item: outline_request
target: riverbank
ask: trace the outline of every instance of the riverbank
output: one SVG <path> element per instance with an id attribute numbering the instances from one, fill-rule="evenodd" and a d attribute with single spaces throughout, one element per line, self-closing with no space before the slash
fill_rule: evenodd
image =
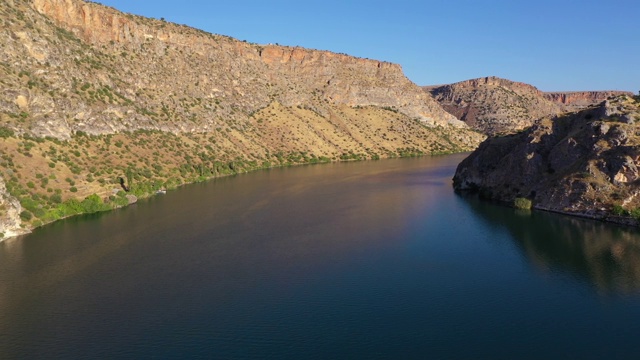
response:
<path id="1" fill-rule="evenodd" d="M 30 178 L 25 179 L 19 171 L 26 168 L 18 165 L 13 166 L 15 170 L 4 171 L 12 175 L 2 198 L 13 199 L 6 207 L 12 211 L 6 213 L 0 241 L 27 234 L 36 228 L 70 217 L 114 210 L 130 205 L 140 199 L 144 199 L 157 195 L 160 190 L 173 191 L 182 186 L 240 174 L 283 167 L 357 161 L 380 160 L 384 159 L 442 155 L 453 152 L 440 151 L 433 154 L 426 154 L 418 149 L 407 148 L 399 149 L 396 153 L 372 154 L 348 152 L 331 158 L 327 156 L 317 156 L 313 154 L 294 152 L 287 154 L 278 153 L 274 155 L 274 161 L 262 161 L 248 160 L 237 157 L 232 161 L 213 160 L 208 164 L 181 164 L 173 169 L 169 168 L 170 163 L 165 161 L 165 166 L 155 163 L 151 165 L 152 173 L 146 168 L 141 169 L 129 164 L 112 169 L 84 164 L 76 164 L 73 159 L 51 145 L 58 143 L 63 146 L 73 149 L 78 147 L 49 139 L 41 140 L 33 140 L 34 144 L 30 146 L 28 156 L 18 150 L 19 155 L 32 159 L 37 151 L 50 146 L 49 153 L 59 154 L 56 162 L 50 161 L 49 176 L 36 171 L 29 174 L 41 182 L 36 186 Z M 77 173 L 81 167 L 88 167 L 89 173 L 83 182 L 83 178 L 71 170 L 71 174 L 56 175 L 62 166 L 74 169 Z M 52 186 L 60 183 L 63 175 L 69 191 Z M 25 146 L 17 139 L 13 139 L 20 149 Z M 76 194 L 85 194 L 95 191 L 80 199 Z M 122 149 L 132 148 L 131 144 L 123 145 Z M 101 189 L 95 185 L 105 184 Z M 89 145 L 89 140 L 80 145 Z M 38 187 L 44 191 L 38 191 Z"/>

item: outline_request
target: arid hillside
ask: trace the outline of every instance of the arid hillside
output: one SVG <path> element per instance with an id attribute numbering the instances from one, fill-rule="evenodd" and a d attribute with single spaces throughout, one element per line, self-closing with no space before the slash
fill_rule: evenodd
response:
<path id="1" fill-rule="evenodd" d="M 475 148 L 484 137 L 443 110 L 431 97 L 405 77 L 399 65 L 329 52 L 282 46 L 253 44 L 179 25 L 119 12 L 115 9 L 79 0 L 7 0 L 0 2 L 0 140 L 0 233 L 8 237 L 66 216 L 116 207 L 161 189 L 214 177 L 274 166 L 464 151 Z"/>

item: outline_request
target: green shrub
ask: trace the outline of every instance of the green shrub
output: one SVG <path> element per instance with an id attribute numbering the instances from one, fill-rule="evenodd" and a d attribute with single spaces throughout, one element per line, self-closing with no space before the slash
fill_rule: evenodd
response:
<path id="1" fill-rule="evenodd" d="M 58 206 L 57 211 L 59 218 L 78 214 L 82 213 L 83 210 L 81 206 L 79 201 L 75 199 L 69 199 L 63 203 Z"/>
<path id="2" fill-rule="evenodd" d="M 622 216 L 626 214 L 626 210 L 620 205 L 614 205 L 612 211 L 614 215 L 618 216 Z"/>
<path id="3" fill-rule="evenodd" d="M 514 201 L 514 207 L 518 209 L 524 209 L 526 210 L 531 209 L 532 205 L 532 204 L 531 200 L 524 198 L 516 198 Z"/>
<path id="4" fill-rule="evenodd" d="M 52 194 L 50 197 L 51 202 L 58 204 L 62 203 L 62 198 L 60 194 Z"/>
<path id="5" fill-rule="evenodd" d="M 94 213 L 111 209 L 108 204 L 103 203 L 102 199 L 96 194 L 92 194 L 86 198 L 81 202 L 83 213 Z"/>
<path id="6" fill-rule="evenodd" d="M 123 206 L 127 206 L 129 202 L 127 198 L 125 197 L 116 197 L 114 201 L 114 203 L 118 206 L 122 207 Z"/>
<path id="7" fill-rule="evenodd" d="M 38 218 L 43 218 L 45 216 L 46 212 L 41 208 L 36 208 L 35 210 L 34 208 L 33 215 L 34 215 Z"/>
<path id="8" fill-rule="evenodd" d="M 12 137 L 14 134 L 13 130 L 10 129 L 5 127 L 0 127 L 0 138 L 5 138 Z"/>
<path id="9" fill-rule="evenodd" d="M 33 218 L 33 214 L 29 211 L 27 210 L 25 210 L 21 212 L 19 216 L 24 221 L 28 221 L 32 219 Z"/>

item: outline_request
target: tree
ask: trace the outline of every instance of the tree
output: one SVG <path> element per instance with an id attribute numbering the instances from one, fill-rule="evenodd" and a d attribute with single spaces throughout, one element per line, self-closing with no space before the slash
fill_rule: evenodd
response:
<path id="1" fill-rule="evenodd" d="M 134 173 L 133 169 L 130 167 L 128 167 L 125 172 L 125 175 L 127 179 L 127 184 L 128 188 L 131 188 L 133 179 Z"/>

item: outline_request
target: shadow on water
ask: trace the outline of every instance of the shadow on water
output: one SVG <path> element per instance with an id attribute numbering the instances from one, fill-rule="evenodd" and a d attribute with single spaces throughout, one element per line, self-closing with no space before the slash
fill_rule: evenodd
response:
<path id="1" fill-rule="evenodd" d="M 560 271 L 565 272 L 594 286 L 600 291 L 607 293 L 624 294 L 640 293 L 640 231 L 634 228 L 622 227 L 601 222 L 539 211 L 527 211 L 517 210 L 483 201 L 472 195 L 460 195 L 474 212 L 491 226 L 507 229 L 514 243 L 537 269 Z"/>

